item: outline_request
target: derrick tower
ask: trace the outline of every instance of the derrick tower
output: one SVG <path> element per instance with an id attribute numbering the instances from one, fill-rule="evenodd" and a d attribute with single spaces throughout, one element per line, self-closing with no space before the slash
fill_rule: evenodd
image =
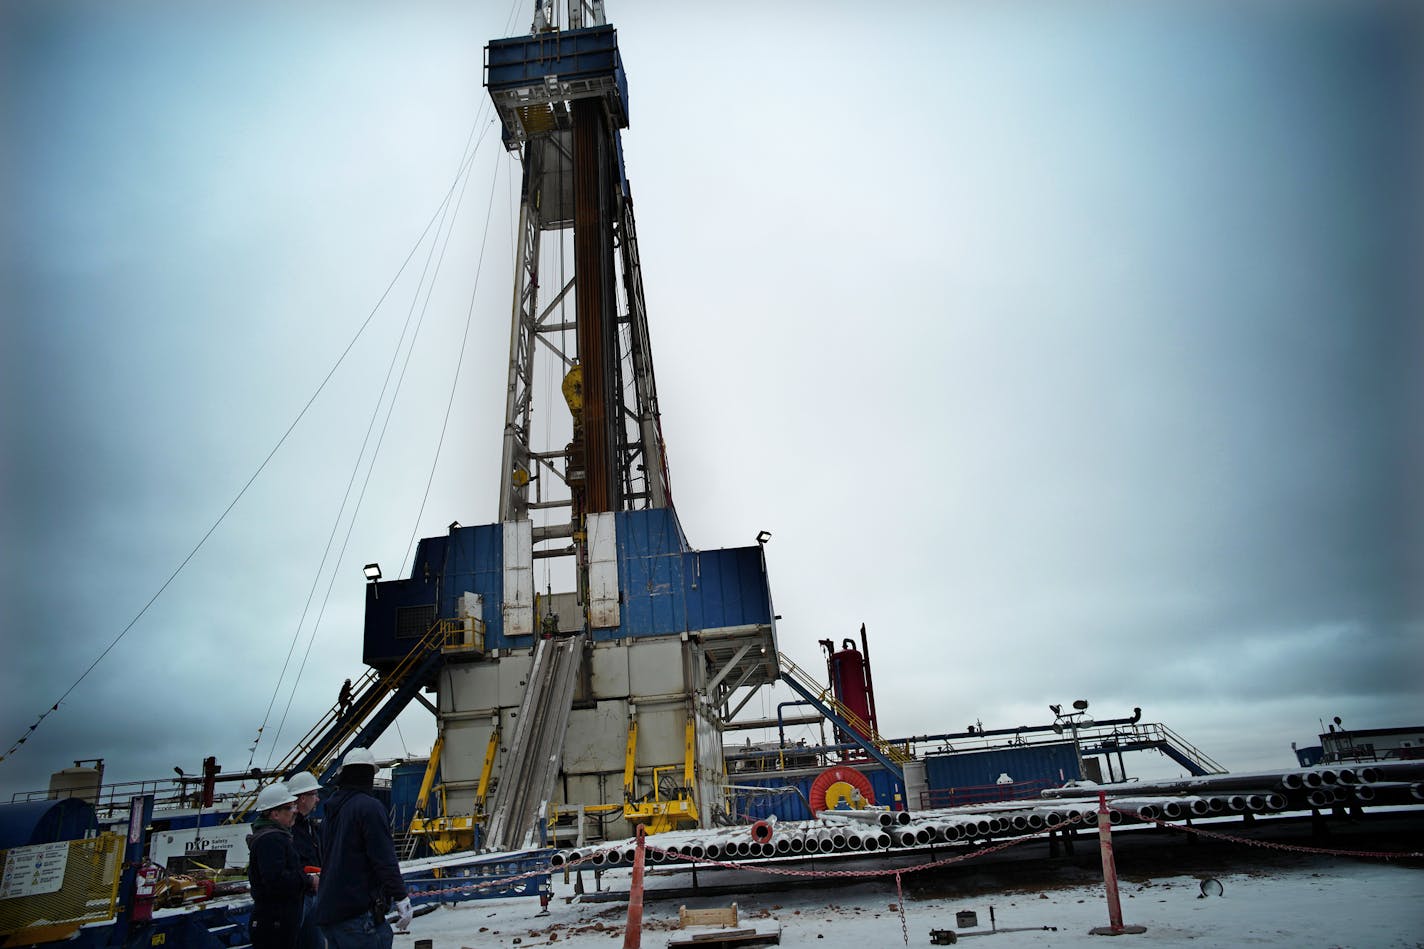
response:
<path id="1" fill-rule="evenodd" d="M 570 0 L 563 24 L 550 4 L 538 4 L 530 34 L 491 41 L 485 51 L 485 85 L 499 115 L 505 147 L 520 161 L 521 185 L 497 524 L 451 529 L 420 541 L 408 579 L 368 584 L 364 659 L 381 676 L 409 678 L 434 694 L 439 737 L 426 778 L 438 791 L 412 828 L 441 853 L 460 847 L 519 848 L 552 839 L 622 837 L 639 821 L 656 830 L 710 823 L 723 801 L 722 727 L 764 685 L 779 677 L 772 605 L 761 546 L 701 551 L 689 546 L 675 514 L 660 424 L 633 209 L 619 132 L 629 124 L 628 87 L 614 28 L 603 21 L 602 4 Z"/>

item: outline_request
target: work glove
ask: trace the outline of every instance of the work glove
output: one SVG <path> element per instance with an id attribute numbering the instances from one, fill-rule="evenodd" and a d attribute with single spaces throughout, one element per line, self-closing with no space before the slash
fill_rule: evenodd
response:
<path id="1" fill-rule="evenodd" d="M 414 913 L 410 897 L 405 897 L 395 904 L 395 909 L 398 915 L 398 919 L 396 920 L 395 931 L 403 933 L 407 932 L 413 918 Z"/>

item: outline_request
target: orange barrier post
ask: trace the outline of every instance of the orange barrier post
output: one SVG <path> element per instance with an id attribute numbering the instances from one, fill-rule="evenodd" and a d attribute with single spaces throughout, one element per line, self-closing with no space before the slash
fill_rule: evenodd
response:
<path id="1" fill-rule="evenodd" d="M 1106 800 L 1105 792 L 1099 791 L 1098 824 L 1102 865 L 1108 906 L 1110 926 L 1104 927 L 1097 927 L 1090 930 L 1090 934 L 1103 935 L 1141 934 L 1147 930 L 1145 926 L 1123 925 L 1117 877 L 1111 839 L 1111 822 Z"/>
<path id="2" fill-rule="evenodd" d="M 636 833 L 636 844 L 630 889 L 628 912 L 623 949 L 641 949 L 641 929 L 643 909 L 643 884 L 645 860 L 645 826 L 639 823 Z"/>

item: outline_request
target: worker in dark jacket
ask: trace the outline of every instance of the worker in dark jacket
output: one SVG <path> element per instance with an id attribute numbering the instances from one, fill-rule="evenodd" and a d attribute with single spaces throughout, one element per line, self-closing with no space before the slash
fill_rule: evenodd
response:
<path id="1" fill-rule="evenodd" d="M 326 816 L 322 832 L 322 878 L 314 915 L 329 949 L 391 949 L 394 934 L 384 915 L 392 905 L 399 913 L 398 927 L 404 932 L 414 914 L 401 876 L 386 810 L 371 793 L 377 764 L 368 748 L 354 748 L 346 754 L 338 779 L 338 790 L 327 799 L 324 806 Z"/>
<path id="2" fill-rule="evenodd" d="M 292 827 L 293 842 L 300 862 L 307 873 L 319 873 L 321 862 L 319 836 L 319 822 L 311 816 L 319 802 L 320 784 L 310 772 L 300 771 L 286 781 L 287 790 L 296 798 L 295 822 Z M 298 938 L 298 949 L 324 949 L 324 943 L 314 919 L 316 891 L 306 893 L 303 900 L 301 927 Z"/>
<path id="3" fill-rule="evenodd" d="M 262 789 L 258 796 L 251 835 L 247 838 L 249 850 L 249 877 L 253 908 L 250 920 L 250 939 L 253 949 L 295 949 L 301 920 L 303 894 L 314 890 L 316 881 L 304 871 L 292 840 L 291 828 L 296 816 L 295 797 L 279 782 Z"/>

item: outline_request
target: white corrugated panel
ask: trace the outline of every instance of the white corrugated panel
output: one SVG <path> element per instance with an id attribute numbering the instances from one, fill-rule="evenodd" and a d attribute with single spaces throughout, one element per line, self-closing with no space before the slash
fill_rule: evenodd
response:
<path id="1" fill-rule="evenodd" d="M 620 618 L 615 519 L 616 515 L 611 512 L 588 514 L 587 521 L 589 564 L 589 605 L 590 625 L 594 628 L 611 628 L 619 625 Z"/>
<path id="2" fill-rule="evenodd" d="M 503 632 L 506 636 L 528 635 L 534 631 L 533 620 L 532 522 L 528 519 L 503 523 L 503 600 L 502 604 Z"/>

